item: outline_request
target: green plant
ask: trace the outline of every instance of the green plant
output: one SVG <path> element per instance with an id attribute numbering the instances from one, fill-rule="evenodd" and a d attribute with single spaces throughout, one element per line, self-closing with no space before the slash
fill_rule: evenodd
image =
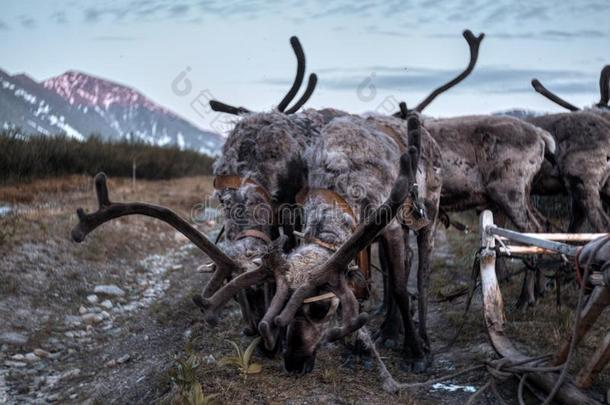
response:
<path id="1" fill-rule="evenodd" d="M 177 360 L 176 365 L 170 372 L 170 376 L 173 382 L 178 386 L 179 392 L 179 397 L 177 402 L 190 405 L 210 405 L 216 402 L 216 398 L 219 394 L 213 394 L 205 395 L 202 386 L 197 380 L 196 371 L 200 364 L 198 356 L 192 352 L 189 345 L 187 351 L 188 357 L 184 360 Z"/>
<path id="2" fill-rule="evenodd" d="M 251 359 L 255 349 L 261 338 L 257 336 L 243 352 L 236 343 L 232 341 L 227 341 L 235 348 L 236 356 L 230 356 L 222 358 L 219 362 L 220 366 L 231 365 L 236 366 L 245 378 L 250 374 L 255 374 L 260 373 L 262 369 L 262 365 L 258 363 L 251 363 Z"/>

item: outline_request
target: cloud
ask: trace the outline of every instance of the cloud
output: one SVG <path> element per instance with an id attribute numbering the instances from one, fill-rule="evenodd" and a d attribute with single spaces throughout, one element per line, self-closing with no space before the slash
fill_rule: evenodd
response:
<path id="1" fill-rule="evenodd" d="M 93 37 L 92 40 L 97 41 L 118 42 L 128 42 L 136 40 L 136 38 L 135 37 L 127 36 L 111 35 L 107 35 L 105 36 L 101 36 Z"/>
<path id="2" fill-rule="evenodd" d="M 95 8 L 86 8 L 84 12 L 84 18 L 86 22 L 98 22 L 102 16 L 103 12 Z"/>
<path id="3" fill-rule="evenodd" d="M 67 23 L 67 20 L 66 13 L 62 11 L 60 11 L 53 13 L 50 17 L 52 21 L 60 25 L 63 25 Z"/>
<path id="4" fill-rule="evenodd" d="M 0 20 L 0 31 L 5 31 L 9 29 L 9 27 L 4 21 Z"/>
<path id="5" fill-rule="evenodd" d="M 172 17 L 179 17 L 183 16 L 187 14 L 190 8 L 190 6 L 185 4 L 177 4 L 179 5 L 174 5 L 169 8 L 169 12 Z"/>
<path id="6" fill-rule="evenodd" d="M 26 28 L 27 29 L 31 29 L 36 27 L 36 21 L 31 17 L 25 15 L 21 15 L 20 17 L 19 15 L 19 21 L 22 27 Z"/>
<path id="7" fill-rule="evenodd" d="M 519 69 L 497 66 L 483 66 L 477 68 L 469 78 L 457 86 L 454 91 L 472 92 L 494 94 L 519 93 L 529 93 L 533 91 L 530 83 L 532 78 L 538 78 L 560 95 L 565 94 L 578 94 L 589 93 L 597 89 L 597 77 L 573 70 Z M 320 80 L 320 86 L 335 90 L 355 90 L 364 83 L 367 78 L 372 78 L 372 85 L 381 90 L 386 90 L 410 92 L 429 92 L 455 77 L 459 72 L 455 70 L 438 69 L 389 67 L 373 66 L 361 69 L 351 68 L 346 69 L 338 68 L 318 69 Z M 268 79 L 264 83 L 285 87 L 290 85 L 290 80 Z"/>

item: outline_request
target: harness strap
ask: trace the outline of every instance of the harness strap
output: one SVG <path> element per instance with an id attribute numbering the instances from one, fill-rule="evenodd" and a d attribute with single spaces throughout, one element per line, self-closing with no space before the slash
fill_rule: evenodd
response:
<path id="1" fill-rule="evenodd" d="M 250 184 L 254 186 L 259 194 L 263 196 L 267 203 L 269 203 L 272 207 L 272 197 L 268 190 L 264 187 L 254 180 L 250 178 L 244 178 L 237 175 L 219 175 L 214 177 L 213 186 L 216 190 L 231 189 L 235 190 L 240 188 L 244 184 Z"/>
<path id="2" fill-rule="evenodd" d="M 325 300 L 334 298 L 337 296 L 332 292 L 328 292 L 326 293 L 311 297 L 309 297 L 303 300 L 303 304 L 307 304 L 311 303 Z"/>
<path id="3" fill-rule="evenodd" d="M 335 192 L 327 189 L 317 188 L 303 188 L 295 198 L 296 202 L 302 205 L 310 198 L 318 197 L 329 203 L 333 204 L 340 208 L 343 212 L 351 216 L 354 220 L 354 225 L 351 230 L 355 230 L 357 220 L 351 207 L 344 198 Z M 369 250 L 368 247 L 358 252 L 356 260 L 359 270 L 367 282 L 371 279 Z M 338 250 L 339 246 L 326 242 L 314 237 L 308 237 L 307 241 L 318 245 L 329 250 L 334 251 Z M 354 292 L 357 298 L 365 299 L 368 298 L 368 288 L 353 286 Z"/>
<path id="4" fill-rule="evenodd" d="M 261 231 L 254 229 L 248 229 L 240 232 L 235 238 L 235 240 L 238 240 L 243 239 L 247 237 L 251 237 L 256 238 L 265 242 L 270 245 L 272 242 L 269 236 L 265 233 Z"/>

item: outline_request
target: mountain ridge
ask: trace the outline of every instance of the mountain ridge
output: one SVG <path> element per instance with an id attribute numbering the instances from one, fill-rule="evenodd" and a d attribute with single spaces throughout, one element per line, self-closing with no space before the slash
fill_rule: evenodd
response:
<path id="1" fill-rule="evenodd" d="M 191 149 L 210 155 L 218 155 L 225 139 L 220 134 L 201 129 L 167 108 L 151 100 L 138 90 L 124 84 L 75 70 L 70 70 L 61 74 L 39 82 L 24 72 L 11 75 L 0 68 L 0 128 L 20 127 L 25 132 L 38 132 L 48 135 L 60 133 L 82 140 L 93 134 L 101 134 L 104 138 L 117 139 L 132 137 L 150 144 L 161 145 L 175 145 L 183 149 Z"/>

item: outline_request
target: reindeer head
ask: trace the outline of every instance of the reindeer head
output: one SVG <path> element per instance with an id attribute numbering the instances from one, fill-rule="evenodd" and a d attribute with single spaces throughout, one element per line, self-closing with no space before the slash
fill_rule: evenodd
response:
<path id="1" fill-rule="evenodd" d="M 610 98 L 610 65 L 606 65 L 601 71 L 599 80 L 600 94 L 600 101 L 594 105 L 594 111 L 600 114 L 610 121 L 610 108 L 609 104 Z M 572 112 L 581 110 L 581 109 L 568 102 L 555 94 L 542 85 L 538 79 L 533 79 L 531 83 L 535 91 L 541 94 L 550 100 Z"/>

